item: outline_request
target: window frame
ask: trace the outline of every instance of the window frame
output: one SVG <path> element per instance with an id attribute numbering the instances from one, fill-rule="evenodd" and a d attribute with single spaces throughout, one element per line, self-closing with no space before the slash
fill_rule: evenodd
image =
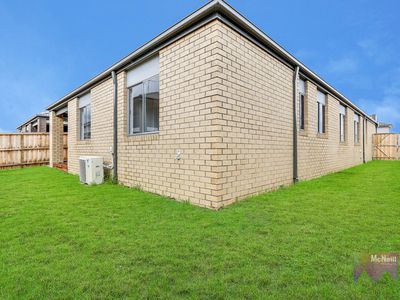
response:
<path id="1" fill-rule="evenodd" d="M 345 143 L 346 141 L 347 136 L 346 127 L 347 107 L 343 106 L 345 105 L 339 104 L 340 105 L 339 118 L 339 139 L 340 143 Z M 342 107 L 344 110 L 344 115 L 341 111 Z M 342 133 L 343 130 L 343 135 Z"/>
<path id="2" fill-rule="evenodd" d="M 79 124 L 79 132 L 78 136 L 79 136 L 78 140 L 81 141 L 86 141 L 91 140 L 92 136 L 91 134 L 92 132 L 92 128 L 91 126 L 92 122 L 92 118 L 91 97 L 91 93 L 89 92 L 79 96 L 78 101 Z M 84 123 L 85 111 L 87 115 L 87 111 L 89 111 L 89 122 Z M 88 97 L 89 100 L 85 99 L 86 104 L 82 106 L 81 103 L 81 99 L 86 98 L 84 97 Z M 85 136 L 85 126 L 89 128 L 88 135 L 89 136 Z"/>
<path id="3" fill-rule="evenodd" d="M 304 94 L 300 92 L 299 95 L 299 130 L 305 131 L 305 96 Z"/>
<path id="4" fill-rule="evenodd" d="M 146 131 L 147 128 L 146 123 L 147 115 L 146 117 L 146 112 L 147 104 L 146 106 L 147 99 L 145 89 L 146 91 L 146 87 L 145 83 L 149 82 L 153 78 L 157 77 L 159 82 L 159 74 L 157 74 L 152 76 L 129 86 L 127 86 L 127 112 L 126 110 L 127 120 L 126 124 L 128 129 L 126 131 L 128 136 L 133 136 L 153 134 L 157 134 L 160 132 L 159 123 L 158 126 L 158 130 L 152 131 Z M 142 92 L 142 106 L 141 111 L 142 109 L 141 116 L 142 116 L 141 125 L 142 131 L 138 132 L 132 132 L 133 118 L 133 110 L 132 113 L 132 120 L 131 117 L 131 101 L 133 106 L 132 92 L 133 88 L 137 86 L 141 86 Z M 160 83 L 158 86 L 158 94 L 160 90 Z M 158 100 L 158 106 L 160 103 L 159 98 Z M 159 116 L 158 119 L 159 122 Z"/>
<path id="5" fill-rule="evenodd" d="M 298 81 L 298 130 L 301 132 L 305 132 L 306 128 L 306 82 L 303 78 L 299 78 Z"/>
<path id="6" fill-rule="evenodd" d="M 319 90 L 317 92 L 317 133 L 320 135 L 325 135 L 326 133 L 326 110 L 327 98 L 327 94 Z M 318 99 L 318 92 L 324 95 L 324 101 L 325 103 L 320 102 Z M 321 121 L 321 116 L 322 118 L 322 124 Z M 320 111 L 321 109 L 321 113 Z"/>
<path id="7" fill-rule="evenodd" d="M 354 143 L 355 145 L 359 145 L 360 143 L 360 115 L 355 113 L 355 118 L 357 117 L 358 120 L 355 120 L 354 118 Z"/>

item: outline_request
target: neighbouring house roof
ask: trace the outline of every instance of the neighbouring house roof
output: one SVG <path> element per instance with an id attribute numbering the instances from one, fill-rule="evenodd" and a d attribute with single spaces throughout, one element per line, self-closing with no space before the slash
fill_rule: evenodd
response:
<path id="1" fill-rule="evenodd" d="M 45 111 L 47 112 L 42 112 L 35 115 L 17 127 L 17 129 L 19 129 L 28 124 L 34 121 L 36 121 L 34 120 L 41 117 L 44 118 L 49 119 L 49 112 Z"/>
<path id="2" fill-rule="evenodd" d="M 144 60 L 150 53 L 160 49 L 166 45 L 187 34 L 193 30 L 213 20 L 218 19 L 243 35 L 293 69 L 299 65 L 301 75 L 314 82 L 321 88 L 335 97 L 339 100 L 367 118 L 376 124 L 377 122 L 314 72 L 307 67 L 281 46 L 253 24 L 223 0 L 213 0 L 208 3 L 154 38 L 102 72 L 49 106 L 47 110 L 56 110 L 65 106 L 68 101 L 81 94 L 100 82 L 111 77 L 111 71 L 117 72 L 125 69 L 133 64 Z"/>
<path id="3" fill-rule="evenodd" d="M 392 128 L 393 126 L 393 125 L 389 123 L 379 122 L 378 125 L 379 128 Z"/>

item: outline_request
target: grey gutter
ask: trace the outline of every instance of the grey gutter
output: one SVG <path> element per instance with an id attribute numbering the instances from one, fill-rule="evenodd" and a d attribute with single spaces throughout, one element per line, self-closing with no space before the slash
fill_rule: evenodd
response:
<path id="1" fill-rule="evenodd" d="M 204 18 L 213 13 L 220 13 L 229 19 L 248 36 L 252 37 L 259 41 L 257 44 L 265 45 L 274 53 L 293 68 L 299 66 L 301 74 L 313 81 L 322 88 L 336 97 L 345 104 L 369 119 L 373 123 L 378 124 L 372 118 L 343 95 L 308 68 L 248 20 L 228 4 L 222 0 L 213 0 L 171 27 L 118 62 L 106 70 L 71 92 L 47 108 L 49 110 L 53 110 L 63 105 L 73 97 L 100 81 L 110 77 L 111 71 L 118 71 L 125 66 L 131 63 L 136 59 L 145 54 L 182 31 Z"/>

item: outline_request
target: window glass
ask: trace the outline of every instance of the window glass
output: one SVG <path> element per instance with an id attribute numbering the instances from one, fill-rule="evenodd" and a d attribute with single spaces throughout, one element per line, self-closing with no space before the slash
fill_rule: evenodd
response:
<path id="1" fill-rule="evenodd" d="M 326 98 L 326 94 L 322 93 L 321 91 L 317 91 L 317 112 L 318 120 L 317 124 L 318 128 L 317 129 L 318 133 L 325 133 L 325 112 Z"/>
<path id="2" fill-rule="evenodd" d="M 302 94 L 300 94 L 299 109 L 299 128 L 303 130 L 305 129 L 304 118 L 305 118 L 304 99 L 304 95 Z"/>
<path id="3" fill-rule="evenodd" d="M 345 123 L 346 109 L 347 108 L 342 105 L 340 105 L 339 122 L 340 142 L 345 142 Z"/>
<path id="4" fill-rule="evenodd" d="M 131 118 L 130 116 L 131 124 L 131 133 L 137 133 L 142 132 L 142 119 L 143 115 L 142 111 L 143 103 L 143 86 L 144 85 L 140 84 L 133 87 L 132 86 L 131 93 Z"/>
<path id="5" fill-rule="evenodd" d="M 90 92 L 80 97 L 79 98 L 79 103 L 80 131 L 79 136 L 81 140 L 90 139 L 91 137 L 91 96 Z"/>
<path id="6" fill-rule="evenodd" d="M 81 127 L 80 134 L 80 138 L 83 140 L 92 138 L 91 137 L 91 105 L 89 104 L 81 108 L 80 109 L 80 129 Z"/>
<path id="7" fill-rule="evenodd" d="M 355 143 L 359 143 L 359 134 L 360 124 L 359 126 L 360 116 L 357 114 L 355 114 L 354 117 L 354 141 Z"/>
<path id="8" fill-rule="evenodd" d="M 156 131 L 160 130 L 159 129 L 159 81 L 158 76 L 156 76 L 147 81 L 146 102 L 146 132 Z"/>
<path id="9" fill-rule="evenodd" d="M 305 128 L 305 89 L 306 89 L 304 80 L 299 79 L 299 129 L 304 130 Z"/>
<path id="10" fill-rule="evenodd" d="M 129 113 L 128 119 L 129 123 L 129 134 L 133 134 L 147 132 L 154 132 L 159 130 L 159 76 L 156 75 L 130 88 L 129 93 L 128 109 Z"/>
<path id="11" fill-rule="evenodd" d="M 325 105 L 323 105 L 323 104 L 319 102 L 317 103 L 318 107 L 318 133 L 324 133 L 325 131 Z"/>

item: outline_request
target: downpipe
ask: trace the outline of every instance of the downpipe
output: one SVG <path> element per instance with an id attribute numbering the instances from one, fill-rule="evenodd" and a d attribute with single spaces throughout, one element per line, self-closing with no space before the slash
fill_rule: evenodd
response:
<path id="1" fill-rule="evenodd" d="M 366 139 L 365 135 L 367 123 L 367 121 L 364 115 L 363 120 L 363 163 L 366 163 L 365 147 L 365 139 Z"/>
<path id="2" fill-rule="evenodd" d="M 118 132 L 117 125 L 118 125 L 117 120 L 118 107 L 117 98 L 117 79 L 115 71 L 111 71 L 111 75 L 113 82 L 113 139 L 112 158 L 113 183 L 118 183 L 118 163 L 117 165 L 118 159 L 118 135 L 117 137 Z"/>
<path id="3" fill-rule="evenodd" d="M 296 66 L 295 69 L 293 79 L 293 183 L 295 184 L 299 181 L 298 174 L 298 142 L 297 123 L 297 106 L 296 108 L 297 100 L 298 84 L 299 70 L 299 66 Z"/>

